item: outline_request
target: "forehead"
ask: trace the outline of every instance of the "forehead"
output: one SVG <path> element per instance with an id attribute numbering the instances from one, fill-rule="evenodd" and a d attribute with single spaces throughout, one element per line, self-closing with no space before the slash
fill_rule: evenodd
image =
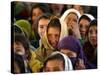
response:
<path id="1" fill-rule="evenodd" d="M 60 32 L 60 28 L 58 27 L 49 27 L 48 29 L 48 33 L 59 33 Z"/>
<path id="2" fill-rule="evenodd" d="M 48 23 L 49 21 L 49 19 L 41 18 L 39 21 L 39 23 Z"/>
<path id="3" fill-rule="evenodd" d="M 77 17 L 78 18 L 77 14 L 73 12 L 71 12 L 66 16 L 68 17 L 72 17 L 70 16 Z"/>
<path id="4" fill-rule="evenodd" d="M 92 30 L 97 30 L 97 26 L 96 25 L 92 25 L 89 29 L 89 30 L 94 29 Z"/>
<path id="5" fill-rule="evenodd" d="M 55 67 L 62 66 L 63 65 L 63 61 L 55 59 L 51 60 L 50 59 L 47 63 L 47 67 Z"/>
<path id="6" fill-rule="evenodd" d="M 37 8 L 33 8 L 32 13 L 33 13 L 35 12 L 38 13 L 39 12 L 44 12 L 38 7 Z M 39 11 L 37 12 L 37 11 Z"/>
<path id="7" fill-rule="evenodd" d="M 82 24 L 89 24 L 90 22 L 86 19 L 82 18 L 84 19 L 81 19 L 79 23 Z"/>

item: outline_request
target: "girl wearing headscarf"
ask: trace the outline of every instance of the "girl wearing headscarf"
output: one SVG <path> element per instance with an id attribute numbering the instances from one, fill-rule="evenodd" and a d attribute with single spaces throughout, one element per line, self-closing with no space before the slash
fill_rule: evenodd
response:
<path id="1" fill-rule="evenodd" d="M 85 58 L 83 52 L 81 45 L 78 39 L 77 39 L 73 36 L 67 36 L 63 38 L 58 44 L 58 48 L 60 51 L 61 52 L 65 54 L 70 58 L 73 65 L 73 67 L 75 70 L 78 69 L 85 69 L 85 65 L 84 58 Z"/>
<path id="2" fill-rule="evenodd" d="M 73 70 L 72 64 L 70 59 L 64 54 L 60 52 L 56 51 L 57 52 L 53 52 L 50 56 L 47 57 L 44 63 L 43 71 L 46 72 L 60 71 L 68 71 Z"/>
<path id="3" fill-rule="evenodd" d="M 77 10 L 73 9 L 69 9 L 65 11 L 63 15 L 62 15 L 60 19 L 62 27 L 64 27 L 64 31 L 65 29 L 67 33 L 68 31 L 68 35 L 74 35 L 77 39 L 81 39 L 81 38 L 78 25 L 78 19 L 79 19 L 81 15 L 80 14 Z M 66 35 L 65 34 L 65 36 L 66 36 Z"/>
<path id="4" fill-rule="evenodd" d="M 90 24 L 90 22 L 94 19 L 96 19 L 90 14 L 83 14 L 79 19 L 79 21 L 78 21 L 80 33 L 82 38 L 81 42 L 82 46 L 86 40 L 86 33 Z"/>
<path id="5" fill-rule="evenodd" d="M 31 27 L 30 23 L 26 20 L 18 20 L 18 22 L 17 20 L 15 24 L 17 24 L 13 26 L 15 27 L 13 27 L 14 29 L 14 33 L 17 34 L 23 35 L 23 37 L 27 38 L 29 40 L 29 39 L 31 36 Z M 36 54 L 34 52 L 35 49 L 30 43 L 29 41 L 29 45 L 30 58 L 28 60 L 28 64 L 30 67 L 33 73 L 34 72 L 38 72 L 41 66 L 41 62 L 38 60 L 34 58 L 36 58 Z M 23 38 L 19 38 L 21 40 L 25 40 Z M 16 36 L 15 38 L 17 39 Z M 12 29 L 12 30 L 13 30 L 13 29 Z"/>
<path id="6" fill-rule="evenodd" d="M 24 33 L 24 34 L 29 40 L 32 46 L 34 46 L 36 48 L 38 46 L 37 37 L 36 39 L 35 34 L 32 30 L 31 25 L 29 22 L 29 21 L 22 19 L 21 20 L 17 20 L 15 23 L 15 25 L 16 25 L 21 28 Z M 34 40 L 33 41 L 33 39 L 34 39 Z"/>
<path id="7" fill-rule="evenodd" d="M 89 29 L 88 29 L 86 34 L 87 40 L 84 44 L 83 46 L 83 50 L 87 58 L 87 60 L 90 66 L 87 68 L 92 69 L 96 69 L 97 67 L 97 44 L 98 46 L 97 41 L 97 20 L 94 20 L 90 22 Z"/>
<path id="8" fill-rule="evenodd" d="M 41 44 L 40 47 L 35 50 L 36 56 L 36 58 L 42 62 L 42 67 L 43 65 L 43 64 L 46 58 L 53 52 L 54 52 L 57 47 L 57 45 L 60 39 L 61 38 L 65 35 L 68 35 L 64 33 L 62 35 L 62 31 L 65 32 L 62 30 L 61 29 L 61 24 L 59 18 L 55 17 L 53 17 L 50 21 L 47 27 L 47 30 L 44 36 L 41 40 Z"/>
<path id="9" fill-rule="evenodd" d="M 32 27 L 31 25 L 32 29 L 33 34 L 34 32 L 35 40 L 33 37 L 32 42 L 33 40 L 32 44 L 37 46 L 36 47 L 37 49 L 39 46 L 39 37 L 37 29 L 37 25 L 35 24 L 37 19 L 37 17 L 38 17 L 43 14 L 46 13 L 51 13 L 51 10 L 49 6 L 47 5 L 49 4 L 41 3 L 34 3 L 36 4 L 32 4 L 32 7 L 30 15 L 31 21 L 31 23 Z"/>

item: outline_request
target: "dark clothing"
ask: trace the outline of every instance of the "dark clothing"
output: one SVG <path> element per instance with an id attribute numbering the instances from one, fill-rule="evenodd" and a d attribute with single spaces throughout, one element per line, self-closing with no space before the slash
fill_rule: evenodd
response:
<path id="1" fill-rule="evenodd" d="M 88 40 L 87 42 L 85 42 L 83 46 L 83 50 L 87 59 L 87 60 L 91 67 L 92 68 L 94 69 L 97 68 L 97 50 L 95 46 L 94 48 Z M 89 69 L 90 69 L 90 68 L 89 67 Z"/>

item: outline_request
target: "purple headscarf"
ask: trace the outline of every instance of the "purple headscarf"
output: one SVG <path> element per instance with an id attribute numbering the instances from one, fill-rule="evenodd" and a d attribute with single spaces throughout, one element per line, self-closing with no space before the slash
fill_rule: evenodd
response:
<path id="1" fill-rule="evenodd" d="M 77 60 L 79 59 L 83 59 L 84 61 L 84 63 L 86 67 L 86 69 L 91 69 L 95 67 L 93 65 L 88 63 L 87 60 L 87 58 L 86 58 L 82 49 L 82 47 L 79 40 L 77 39 L 73 36 L 67 36 L 63 38 L 58 44 L 58 48 L 59 50 L 64 49 L 68 49 L 77 53 L 77 57 L 75 58 L 70 58 L 72 62 L 73 66 L 74 67 Z"/>
<path id="2" fill-rule="evenodd" d="M 77 53 L 77 57 L 83 59 L 83 54 L 82 47 L 79 40 L 77 39 L 73 36 L 67 36 L 63 38 L 58 44 L 58 48 L 59 50 L 62 49 L 68 49 Z"/>

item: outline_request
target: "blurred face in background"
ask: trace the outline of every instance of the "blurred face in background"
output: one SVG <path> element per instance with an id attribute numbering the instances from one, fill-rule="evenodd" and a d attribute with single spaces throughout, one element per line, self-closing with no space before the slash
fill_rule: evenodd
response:
<path id="1" fill-rule="evenodd" d="M 52 47 L 53 46 L 55 48 L 56 48 L 60 37 L 60 29 L 57 27 L 51 27 L 49 28 L 48 29 L 47 34 L 48 40 Z"/>
<path id="2" fill-rule="evenodd" d="M 63 4 L 51 4 L 50 7 L 52 8 L 53 12 L 53 14 L 59 17 L 60 17 L 62 11 L 64 6 Z"/>
<path id="3" fill-rule="evenodd" d="M 34 8 L 32 11 L 32 21 L 34 22 L 35 19 L 42 14 L 43 14 L 43 11 L 39 8 Z"/>
<path id="4" fill-rule="evenodd" d="M 39 20 L 38 25 L 38 32 L 41 39 L 44 35 L 46 31 L 49 21 L 49 19 L 45 19 L 43 18 Z"/>
<path id="5" fill-rule="evenodd" d="M 97 44 L 97 26 L 94 25 L 89 28 L 88 36 L 90 43 L 94 46 L 98 45 Z"/>
<path id="6" fill-rule="evenodd" d="M 87 29 L 88 29 L 90 22 L 89 21 L 85 19 L 81 19 L 79 23 L 79 27 L 80 33 L 83 39 L 84 37 L 85 39 Z"/>
<path id="7" fill-rule="evenodd" d="M 84 14 L 84 10 L 82 6 L 80 5 L 74 5 L 73 8 L 79 11 L 81 15 Z"/>

